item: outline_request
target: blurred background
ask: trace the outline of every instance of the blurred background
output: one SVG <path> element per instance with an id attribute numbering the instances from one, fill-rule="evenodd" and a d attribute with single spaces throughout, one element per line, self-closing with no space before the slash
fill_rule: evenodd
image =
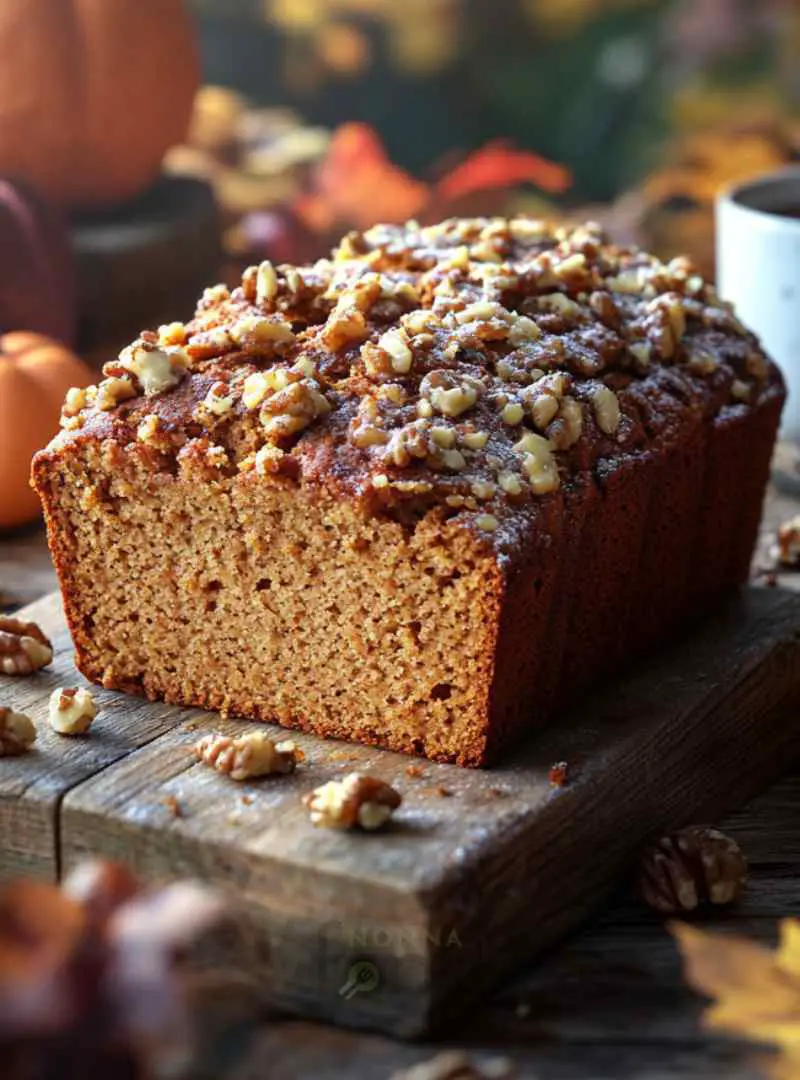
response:
<path id="1" fill-rule="evenodd" d="M 245 257 L 271 244 L 283 259 L 305 259 L 324 251 L 335 233 L 382 218 L 434 217 L 461 212 L 592 213 L 664 254 L 690 249 L 706 270 L 712 272 L 711 198 L 721 184 L 790 161 L 800 145 L 800 4 L 790 0 L 293 0 L 192 0 L 199 21 L 204 80 L 213 87 L 201 92 L 188 145 L 170 154 L 169 169 L 189 170 L 212 180 L 224 211 L 226 251 Z"/>
<path id="2" fill-rule="evenodd" d="M 31 0 L 41 17 L 21 21 L 0 7 L 0 43 L 8 46 L 11 106 L 0 107 L 0 173 L 19 186 L 0 205 L 0 240 L 24 250 L 22 258 L 0 270 L 0 322 L 4 329 L 42 329 L 90 354 L 105 352 L 157 321 L 188 315 L 203 284 L 220 276 L 235 280 L 244 265 L 261 258 L 300 262 L 323 255 L 342 232 L 383 220 L 517 212 L 600 219 L 620 239 L 637 241 L 664 256 L 689 251 L 706 274 L 713 274 L 712 196 L 723 184 L 791 162 L 800 150 L 800 2 L 796 0 L 117 0 L 101 15 L 72 14 L 78 31 L 110 59 L 97 74 L 98 115 L 88 155 L 80 112 L 59 115 L 52 102 L 62 98 L 74 74 L 61 58 L 45 81 L 31 71 L 31 59 L 51 57 L 59 32 L 49 0 Z M 43 279 L 37 243 L 59 271 L 31 311 L 30 281 Z M 13 209 L 22 200 L 36 227 L 23 227 Z M 121 78 L 132 62 L 147 80 Z M 67 237 L 59 236 L 57 216 L 66 217 Z"/>

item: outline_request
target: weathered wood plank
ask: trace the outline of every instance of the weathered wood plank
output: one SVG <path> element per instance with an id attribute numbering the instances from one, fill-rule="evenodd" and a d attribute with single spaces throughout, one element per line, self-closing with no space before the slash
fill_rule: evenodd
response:
<path id="1" fill-rule="evenodd" d="M 187 711 L 167 706 L 152 707 L 149 703 L 99 690 L 94 691 L 101 711 L 89 738 L 65 738 L 54 733 L 47 724 L 48 700 L 54 688 L 87 685 L 72 664 L 72 648 L 59 598 L 52 594 L 19 612 L 24 620 L 37 622 L 52 639 L 55 653 L 53 665 L 29 678 L 16 678 L 0 675 L 0 703 L 31 715 L 39 731 L 34 749 L 25 755 L 0 761 L 0 880 L 22 874 L 51 879 L 57 877 L 59 858 L 57 819 L 60 802 L 65 792 L 187 718 Z"/>
<path id="2" fill-rule="evenodd" d="M 555 940 L 594 908 L 645 834 L 738 806 L 784 766 L 800 735 L 795 719 L 800 690 L 800 598 L 781 590 L 753 590 L 690 638 L 598 693 L 495 770 L 479 773 L 423 762 L 420 780 L 407 776 L 409 758 L 297 736 L 309 760 L 293 777 L 239 787 L 194 763 L 190 746 L 206 730 L 241 730 L 241 723 L 197 715 L 66 793 L 61 806 L 61 841 L 65 866 L 91 851 L 124 858 L 147 877 L 190 872 L 225 886 L 242 906 L 246 934 L 237 958 L 268 983 L 273 1001 L 307 1015 L 412 1035 L 441 1022 L 466 1001 L 482 994 L 523 957 Z M 352 767 L 372 771 L 403 789 L 405 801 L 392 828 L 384 836 L 352 836 L 313 830 L 300 803 L 300 793 Z M 361 959 L 376 965 L 378 986 L 348 999 L 340 993 L 354 963 Z M 571 783 L 559 791 L 547 784 L 547 768 L 556 759 L 570 762 Z M 176 799 L 183 816 L 171 815 L 169 800 Z"/>

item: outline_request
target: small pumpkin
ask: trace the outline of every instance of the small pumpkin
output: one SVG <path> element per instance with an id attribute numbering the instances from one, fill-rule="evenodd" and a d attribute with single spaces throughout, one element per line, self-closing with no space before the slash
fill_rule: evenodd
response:
<path id="1" fill-rule="evenodd" d="M 185 136 L 199 79 L 199 58 L 193 21 L 181 0 L 11 0 L 3 0 L 0 13 L 0 171 L 32 181 L 43 192 L 64 205 L 86 208 L 120 203 L 143 191 L 156 177 L 165 151 Z"/>
<path id="2" fill-rule="evenodd" d="M 39 499 L 29 486 L 30 466 L 32 455 L 48 442 L 58 428 L 61 405 L 68 389 L 73 386 L 86 386 L 92 382 L 92 372 L 76 355 L 59 342 L 38 333 L 19 331 L 0 335 L 0 528 L 9 528 L 34 520 L 41 511 Z"/>
<path id="3" fill-rule="evenodd" d="M 69 234 L 57 208 L 27 185 L 0 178 L 0 332 L 22 328 L 38 332 L 71 344 L 75 333 L 76 315 L 75 265 Z"/>

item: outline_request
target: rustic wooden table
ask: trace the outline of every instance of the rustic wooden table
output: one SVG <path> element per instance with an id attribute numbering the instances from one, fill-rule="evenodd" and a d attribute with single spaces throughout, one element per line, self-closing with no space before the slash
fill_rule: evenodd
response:
<path id="1" fill-rule="evenodd" d="M 706 1035 L 699 1026 L 702 1003 L 683 981 L 675 946 L 660 920 L 646 913 L 622 883 L 615 898 L 582 930 L 467 1015 L 435 1044 L 401 1044 L 386 1038 L 276 1016 L 239 1024 L 225 1040 L 219 1059 L 229 1062 L 207 1074 L 238 1080 L 324 1080 L 346 1076 L 355 1080 L 383 1080 L 447 1047 L 467 1048 L 479 1064 L 502 1056 L 514 1064 L 514 1076 L 547 1080 L 662 1080 L 670 1077 L 737 1080 L 762 1076 L 752 1048 Z M 796 765 L 784 779 L 721 825 L 741 844 L 749 859 L 752 873 L 743 902 L 734 910 L 716 915 L 706 923 L 723 932 L 744 933 L 767 942 L 774 942 L 777 919 L 800 912 L 800 769 Z M 34 528 L 0 540 L 0 602 L 8 609 L 36 599 L 56 586 L 41 528 Z M 771 493 L 767 503 L 759 558 L 763 558 L 776 524 L 800 510 L 799 502 Z M 225 991 L 231 1002 L 231 1017 L 240 1017 L 236 991 Z M 781 584 L 800 587 L 800 576 L 782 575 Z"/>

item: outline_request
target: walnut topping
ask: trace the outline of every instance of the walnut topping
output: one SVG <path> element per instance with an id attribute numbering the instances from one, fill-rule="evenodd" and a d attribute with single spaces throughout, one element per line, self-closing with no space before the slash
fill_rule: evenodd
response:
<path id="1" fill-rule="evenodd" d="M 233 351 L 236 346 L 230 330 L 222 325 L 199 331 L 192 335 L 186 347 L 187 354 L 194 361 L 201 361 L 222 356 Z"/>
<path id="2" fill-rule="evenodd" d="M 538 325 L 530 318 L 526 316 L 519 316 L 513 322 L 509 331 L 508 338 L 509 343 L 514 347 L 518 347 L 530 342 L 535 341 L 541 336 L 541 331 Z"/>
<path id="3" fill-rule="evenodd" d="M 285 452 L 279 448 L 267 443 L 255 455 L 254 460 L 254 464 L 256 472 L 262 475 L 275 473 L 279 471 L 281 462 L 285 456 Z"/>
<path id="4" fill-rule="evenodd" d="M 218 306 L 226 301 L 230 298 L 230 291 L 225 284 L 220 283 L 215 285 L 205 288 L 198 305 L 200 311 Z"/>
<path id="5" fill-rule="evenodd" d="M 490 532 L 496 531 L 499 526 L 499 521 L 494 515 L 488 514 L 480 514 L 475 520 L 477 527 L 483 531 Z"/>
<path id="6" fill-rule="evenodd" d="M 234 395 L 229 384 L 221 381 L 216 381 L 210 388 L 202 403 L 203 407 L 215 416 L 223 416 L 230 412 L 234 404 Z"/>
<path id="7" fill-rule="evenodd" d="M 198 741 L 194 747 L 194 754 L 198 760 L 237 781 L 270 775 L 291 773 L 304 756 L 292 740 L 286 740 L 276 744 L 264 731 L 249 731 L 235 738 L 220 734 L 209 734 Z"/>
<path id="8" fill-rule="evenodd" d="M 751 388 L 745 381 L 736 378 L 732 383 L 730 392 L 731 397 L 734 401 L 748 403 L 751 399 Z"/>
<path id="9" fill-rule="evenodd" d="M 68 390 L 62 408 L 62 416 L 68 418 L 74 417 L 82 410 L 87 407 L 88 401 L 88 397 L 86 388 L 79 388 L 73 387 Z"/>
<path id="10" fill-rule="evenodd" d="M 521 397 L 525 410 L 530 417 L 537 429 L 543 432 L 558 413 L 565 390 L 565 378 L 560 372 L 540 379 L 533 385 L 522 391 Z"/>
<path id="11" fill-rule="evenodd" d="M 273 264 L 268 260 L 263 260 L 256 270 L 256 301 L 260 306 L 268 303 L 275 299 L 278 291 L 278 278 Z"/>
<path id="12" fill-rule="evenodd" d="M 100 382 L 93 400 L 95 407 L 101 411 L 109 411 L 115 408 L 122 402 L 136 396 L 137 391 L 130 378 L 124 377 L 111 376 Z"/>
<path id="13" fill-rule="evenodd" d="M 177 385 L 184 376 L 189 365 L 189 357 L 183 349 L 177 346 L 160 347 L 152 341 L 141 339 L 121 351 L 119 359 L 119 366 L 133 375 L 140 385 L 143 393 L 148 396 L 160 393 Z"/>
<path id="14" fill-rule="evenodd" d="M 304 796 L 303 802 L 309 810 L 313 825 L 339 829 L 351 829 L 357 827 L 369 831 L 382 827 L 401 804 L 402 798 L 394 788 L 377 778 L 354 772 L 339 780 L 330 781 Z"/>
<path id="15" fill-rule="evenodd" d="M 461 437 L 461 443 L 470 450 L 477 451 L 485 448 L 489 437 L 488 432 L 482 431 L 470 431 L 465 433 Z"/>
<path id="16" fill-rule="evenodd" d="M 246 316 L 234 323 L 229 332 L 234 343 L 242 349 L 250 353 L 272 352 L 290 345 L 294 340 L 294 335 L 290 324 L 286 321 L 260 316 Z"/>
<path id="17" fill-rule="evenodd" d="M 420 384 L 420 393 L 423 399 L 428 400 L 433 410 L 449 417 L 457 417 L 474 406 L 483 388 L 479 381 L 467 375 L 459 376 L 447 370 L 435 370 L 425 375 Z"/>
<path id="18" fill-rule="evenodd" d="M 521 423 L 524 417 L 524 410 L 521 404 L 517 402 L 509 402 L 503 406 L 501 413 L 502 421 L 510 426 L 515 426 Z"/>
<path id="19" fill-rule="evenodd" d="M 501 470 L 498 474 L 498 485 L 507 493 L 514 496 L 522 494 L 523 489 L 523 485 L 519 477 L 514 473 L 507 470 Z"/>
<path id="20" fill-rule="evenodd" d="M 513 448 L 522 455 L 522 467 L 531 484 L 532 488 L 536 494 L 544 494 L 558 489 L 560 480 L 551 442 L 541 436 L 528 432 Z"/>
<path id="21" fill-rule="evenodd" d="M 181 322 L 174 322 L 160 326 L 158 330 L 158 344 L 163 347 L 165 346 L 182 345 L 186 344 L 187 338 L 187 330 L 185 324 Z"/>
<path id="22" fill-rule="evenodd" d="M 271 389 L 279 389 L 288 384 L 288 380 L 285 376 L 286 369 L 280 368 L 273 372 L 256 372 L 248 376 L 245 380 L 243 386 L 242 401 L 246 409 L 254 409 L 258 407 Z M 281 378 L 285 379 L 279 386 L 275 385 L 275 378 Z M 285 373 L 280 377 L 277 372 Z"/>
<path id="23" fill-rule="evenodd" d="M 8 616 L 0 616 L 0 670 L 4 675 L 19 676 L 27 676 L 51 663 L 53 656 L 52 644 L 37 624 L 24 622 Z"/>
<path id="24" fill-rule="evenodd" d="M 86 734 L 97 714 L 97 706 L 89 689 L 78 689 L 56 689 L 50 697 L 49 706 L 49 722 L 52 729 L 62 735 Z"/>
<path id="25" fill-rule="evenodd" d="M 260 419 L 265 432 L 270 436 L 283 437 L 295 434 L 305 429 L 316 419 L 330 411 L 331 405 L 316 382 L 312 379 L 298 377 L 296 381 L 289 382 L 285 387 L 276 390 L 267 396 L 261 408 Z M 267 375 L 277 374 L 280 369 L 267 373 Z"/>
<path id="26" fill-rule="evenodd" d="M 621 416 L 619 401 L 615 393 L 609 388 L 604 385 L 599 385 L 593 393 L 593 402 L 597 424 L 605 434 L 612 435 L 616 433 L 619 427 Z"/>
<path id="27" fill-rule="evenodd" d="M 640 860 L 638 883 L 641 896 L 650 907 L 662 914 L 677 914 L 694 910 L 704 904 L 724 905 L 735 901 L 741 895 L 747 876 L 747 863 L 738 845 L 719 830 L 704 826 L 693 826 L 664 837 L 644 850 Z"/>
<path id="28" fill-rule="evenodd" d="M 686 329 L 686 321 L 682 297 L 677 293 L 672 292 L 661 295 L 652 300 L 644 310 L 651 317 L 652 327 L 650 339 L 664 361 L 673 358 L 680 344 Z"/>
<path id="29" fill-rule="evenodd" d="M 652 355 L 652 346 L 649 341 L 644 340 L 640 341 L 633 341 L 629 343 L 628 348 L 634 360 L 634 365 L 639 371 L 644 372 L 650 367 Z"/>
<path id="30" fill-rule="evenodd" d="M 409 346 L 407 337 L 401 329 L 388 331 L 382 335 L 378 342 L 378 347 L 388 356 L 391 369 L 400 374 L 405 374 L 410 371 L 413 360 L 413 354 Z"/>
<path id="31" fill-rule="evenodd" d="M 0 758 L 20 755 L 26 752 L 35 742 L 37 735 L 35 727 L 31 720 L 26 714 L 15 712 L 7 708 L 0 708 Z"/>
<path id="32" fill-rule="evenodd" d="M 656 440 L 666 421 L 659 403 L 669 395 L 670 417 L 694 409 L 702 395 L 712 411 L 737 403 L 741 412 L 773 391 L 774 376 L 757 343 L 686 258 L 663 262 L 643 252 L 607 243 L 598 226 L 553 225 L 521 217 L 451 220 L 436 226 L 386 225 L 348 236 L 333 256 L 303 267 L 274 266 L 268 261 L 248 268 L 232 294 L 223 286 L 206 291 L 194 320 L 143 332 L 117 363 L 106 366 L 101 387 L 70 391 L 61 422 L 67 429 L 109 430 L 109 422 L 96 415 L 131 398 L 171 388 L 188 372 L 187 385 L 175 394 L 175 413 L 158 407 L 163 432 L 139 402 L 119 408 L 119 430 L 169 455 L 202 433 L 225 445 L 239 471 L 300 475 L 314 482 L 329 470 L 352 490 L 380 489 L 385 468 L 385 499 L 435 492 L 423 505 L 441 504 L 481 512 L 480 484 L 494 483 L 493 508 L 510 503 L 521 513 L 526 502 L 593 468 L 598 454 L 618 453 L 610 443 L 621 429 L 637 448 Z M 274 451 L 291 438 L 300 444 L 287 461 Z M 530 451 L 515 450 L 527 435 L 537 435 Z M 620 409 L 625 401 L 634 408 L 627 419 Z M 708 394 L 696 378 L 709 378 Z M 643 407 L 654 421 L 642 422 Z"/>
<path id="33" fill-rule="evenodd" d="M 581 406 L 574 398 L 564 397 L 560 404 L 557 416 L 547 428 L 547 433 L 552 447 L 557 450 L 567 450 L 577 442 L 581 434 L 583 416 Z"/>

